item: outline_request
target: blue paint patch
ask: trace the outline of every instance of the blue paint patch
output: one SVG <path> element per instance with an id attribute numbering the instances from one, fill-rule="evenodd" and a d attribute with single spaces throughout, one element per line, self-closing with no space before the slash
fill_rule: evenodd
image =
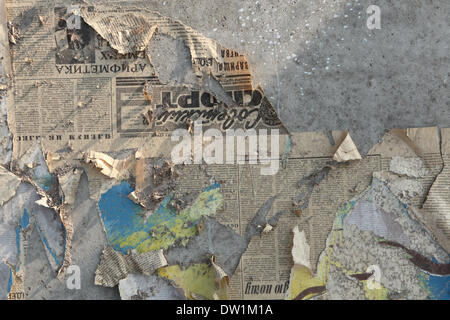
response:
<path id="1" fill-rule="evenodd" d="M 128 182 L 122 182 L 121 184 L 114 186 L 102 195 L 98 205 L 101 212 L 102 219 L 108 236 L 108 240 L 112 243 L 121 238 L 125 238 L 137 231 L 141 231 L 144 226 L 144 223 L 142 215 L 143 208 L 128 198 L 128 196 L 133 190 Z M 116 244 L 115 249 L 126 253 L 126 250 L 121 250 Z"/>
<path id="2" fill-rule="evenodd" d="M 450 276 L 445 276 L 431 275 L 429 276 L 428 285 L 429 289 L 432 295 L 432 298 L 438 300 L 450 300 Z"/>
<path id="3" fill-rule="evenodd" d="M 282 158 L 282 165 L 284 169 L 287 167 L 287 161 L 289 156 L 291 152 L 292 146 L 292 141 L 289 135 L 286 136 L 285 149 Z"/>
<path id="4" fill-rule="evenodd" d="M 141 243 L 151 237 L 151 230 L 156 227 L 164 225 L 169 228 L 175 226 L 177 215 L 175 209 L 169 204 L 173 196 L 172 194 L 164 198 L 164 199 L 153 215 L 150 215 L 147 220 L 143 216 L 143 208 L 128 198 L 129 194 L 134 191 L 128 182 L 122 182 L 121 184 L 114 186 L 102 195 L 98 204 L 101 215 L 106 231 L 108 240 L 115 250 L 119 251 L 126 254 L 130 249 L 134 249 Z M 147 232 L 149 236 L 130 246 L 123 245 L 123 241 L 132 235 L 137 232 Z M 220 184 L 216 182 L 204 189 L 204 191 L 209 191 L 220 188 Z M 215 201 L 214 197 L 208 197 L 207 201 Z"/>
<path id="5" fill-rule="evenodd" d="M 21 231 L 27 228 L 30 222 L 30 216 L 27 210 L 25 209 L 24 208 L 24 212 L 20 220 L 19 221 L 19 226 L 16 227 L 16 241 L 17 253 L 17 257 L 20 257 L 20 239 Z M 20 263 L 17 267 L 17 271 L 18 271 L 20 267 Z"/>
<path id="6" fill-rule="evenodd" d="M 21 229 L 26 229 L 28 227 L 30 220 L 30 216 L 27 210 L 25 209 L 24 208 L 24 213 L 20 221 L 20 225 Z"/>
<path id="7" fill-rule="evenodd" d="M 17 257 L 20 257 L 20 235 L 21 229 L 18 225 L 18 227 L 16 227 L 16 241 L 17 253 Z M 17 268 L 18 268 L 21 266 L 19 265 Z"/>
<path id="8" fill-rule="evenodd" d="M 210 191 L 215 189 L 220 188 L 220 184 L 216 181 L 214 183 L 204 189 L 203 192 L 205 192 Z"/>
<path id="9" fill-rule="evenodd" d="M 10 293 L 12 287 L 13 281 L 13 275 L 11 267 L 9 270 L 9 277 L 8 281 L 7 292 Z"/>

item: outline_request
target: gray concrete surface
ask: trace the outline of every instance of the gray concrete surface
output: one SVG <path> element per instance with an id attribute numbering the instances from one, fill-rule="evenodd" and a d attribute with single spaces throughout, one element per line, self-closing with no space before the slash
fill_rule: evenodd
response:
<path id="1" fill-rule="evenodd" d="M 387 129 L 430 126 L 450 127 L 450 103 L 449 76 L 450 2 L 446 0 L 355 0 L 310 0 L 246 0 L 214 1 L 207 0 L 177 1 L 145 0 L 145 7 L 181 21 L 225 45 L 247 55 L 252 67 L 255 81 L 261 84 L 290 131 L 315 131 L 341 129 L 348 129 L 363 154 L 375 143 Z M 381 30 L 368 30 L 366 8 L 373 3 L 381 8 Z M 118 1 L 89 0 L 93 3 L 105 2 L 113 3 Z M 129 5 L 135 5 L 134 1 L 129 1 Z"/>

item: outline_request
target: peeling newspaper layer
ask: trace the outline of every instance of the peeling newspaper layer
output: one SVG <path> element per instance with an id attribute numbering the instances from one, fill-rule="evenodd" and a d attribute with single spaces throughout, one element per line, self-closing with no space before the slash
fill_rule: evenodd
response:
<path id="1" fill-rule="evenodd" d="M 11 46 L 14 75 L 14 94 L 8 101 L 8 122 L 14 137 L 14 159 L 18 158 L 34 143 L 42 143 L 43 150 L 61 155 L 68 154 L 71 159 L 80 159 L 84 156 L 110 176 L 115 177 L 117 173 L 104 152 L 141 147 L 155 137 L 169 136 L 175 128 L 187 128 L 194 120 L 201 120 L 205 126 L 225 130 L 229 128 L 275 128 L 286 132 L 275 111 L 260 87 L 253 88 L 249 64 L 244 55 L 224 47 L 180 22 L 151 11 L 140 8 L 104 6 L 72 6 L 70 0 L 52 9 L 46 2 L 36 0 L 25 2 L 12 0 L 7 2 L 8 21 L 21 29 L 21 40 Z M 156 46 L 160 43 L 155 33 L 183 42 L 188 50 L 189 60 L 182 68 L 192 71 L 195 75 L 193 83 L 162 82 L 149 54 L 147 48 L 154 40 Z M 218 86 L 205 88 L 205 82 L 216 82 Z M 44 17 L 46 22 L 42 23 L 40 17 Z"/>

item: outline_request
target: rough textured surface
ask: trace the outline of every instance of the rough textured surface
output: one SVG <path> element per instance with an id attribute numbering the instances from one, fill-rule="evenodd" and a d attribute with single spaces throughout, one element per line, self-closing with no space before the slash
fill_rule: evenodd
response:
<path id="1" fill-rule="evenodd" d="M 153 275 L 144 275 L 130 274 L 127 278 L 120 281 L 119 284 L 119 288 L 122 300 L 181 300 L 185 299 L 184 294 L 169 284 L 165 280 Z"/>
<path id="2" fill-rule="evenodd" d="M 331 257 L 332 265 L 345 272 L 343 273 L 331 268 L 328 274 L 327 291 L 330 299 L 355 299 L 364 297 L 368 298 L 366 288 L 348 274 L 363 274 L 369 271 L 368 266 L 376 266 L 380 270 L 379 277 L 380 291 L 376 294 L 385 295 L 394 299 L 428 299 L 432 294 L 426 286 L 426 277 L 431 276 L 423 271 L 425 266 L 423 262 L 427 259 L 443 264 L 448 264 L 449 256 L 410 215 L 407 210 L 393 195 L 381 181 L 374 179 L 372 185 L 358 201 L 351 211 L 343 218 L 342 227 L 342 233 L 339 243 L 334 248 Z M 398 243 L 407 242 L 406 246 L 398 245 L 384 245 L 380 237 L 387 239 L 396 236 Z M 415 252 L 423 256 L 419 259 L 412 258 L 411 251 L 406 248 L 413 248 Z"/>
<path id="3" fill-rule="evenodd" d="M 407 254 L 398 248 L 382 247 L 378 245 L 373 233 L 359 230 L 356 226 L 348 225 L 344 229 L 344 240 L 340 245 L 339 250 L 333 251 L 333 259 L 340 262 L 345 269 L 361 272 L 365 272 L 368 265 L 378 265 L 381 271 L 380 283 L 384 287 L 395 292 L 401 292 L 405 294 L 404 298 L 411 299 L 426 299 L 426 293 L 421 290 L 421 285 L 419 275 L 420 270 L 407 260 Z M 357 280 L 350 278 L 346 278 L 349 284 L 343 286 L 344 278 L 339 277 L 340 279 L 335 282 L 327 283 L 327 290 L 331 295 L 332 300 L 339 297 L 346 299 L 349 298 L 353 299 L 356 297 L 348 297 L 348 290 L 356 285 Z M 354 292 L 355 296 L 364 297 L 360 292 Z M 336 277 L 339 273 L 334 274 L 330 272 L 331 278 Z"/>
<path id="4" fill-rule="evenodd" d="M 423 160 L 417 157 L 413 158 L 393 157 L 391 161 L 389 170 L 400 175 L 405 175 L 409 177 L 419 178 L 427 175 L 428 171 Z"/>

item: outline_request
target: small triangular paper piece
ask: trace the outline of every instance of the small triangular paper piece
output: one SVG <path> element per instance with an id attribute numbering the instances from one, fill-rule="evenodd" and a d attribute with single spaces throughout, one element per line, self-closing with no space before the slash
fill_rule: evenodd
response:
<path id="1" fill-rule="evenodd" d="M 338 162 L 343 162 L 351 160 L 360 160 L 362 159 L 360 154 L 349 133 L 347 132 L 346 136 L 336 151 L 333 157 L 334 160 Z"/>
<path id="2" fill-rule="evenodd" d="M 293 245 L 291 251 L 295 266 L 296 265 L 303 265 L 311 270 L 310 257 L 310 247 L 306 239 L 305 232 L 302 230 L 300 233 L 298 226 L 295 226 L 293 230 L 294 236 L 293 241 Z"/>

